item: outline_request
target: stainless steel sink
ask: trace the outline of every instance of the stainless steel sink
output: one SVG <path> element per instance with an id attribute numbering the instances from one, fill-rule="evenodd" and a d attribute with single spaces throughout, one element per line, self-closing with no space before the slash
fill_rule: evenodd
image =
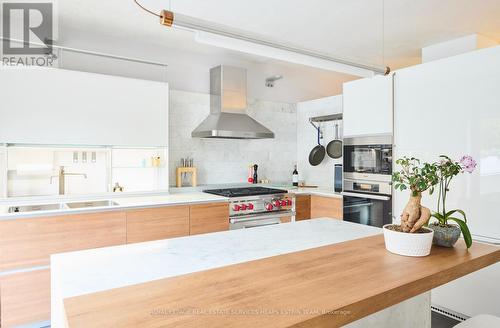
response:
<path id="1" fill-rule="evenodd" d="M 56 210 L 63 209 L 65 208 L 64 204 L 43 204 L 41 205 L 32 205 L 14 206 L 10 206 L 8 210 L 9 213 L 26 212 L 39 211 L 52 210 Z"/>
<path id="2" fill-rule="evenodd" d="M 119 204 L 115 202 L 110 200 L 104 200 L 102 201 L 98 201 L 80 202 L 66 203 L 66 207 L 67 206 L 72 209 L 79 208 L 101 207 L 115 206 Z"/>

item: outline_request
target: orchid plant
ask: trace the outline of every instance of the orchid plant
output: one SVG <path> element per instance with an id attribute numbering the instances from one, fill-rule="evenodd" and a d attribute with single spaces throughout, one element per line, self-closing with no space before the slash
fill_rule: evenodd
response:
<path id="1" fill-rule="evenodd" d="M 442 155 L 440 161 L 434 164 L 439 178 L 439 188 L 437 210 L 431 216 L 437 219 L 439 226 L 445 227 L 449 226 L 448 221 L 455 221 L 459 226 L 463 235 L 466 244 L 468 248 L 471 246 L 472 242 L 471 234 L 467 225 L 467 220 L 465 212 L 459 209 L 455 209 L 447 211 L 446 206 L 446 200 L 450 184 L 453 178 L 459 174 L 464 172 L 471 173 L 475 170 L 477 163 L 471 156 L 463 156 L 458 162 L 453 160 L 446 156 Z M 458 213 L 462 218 L 455 217 Z"/>

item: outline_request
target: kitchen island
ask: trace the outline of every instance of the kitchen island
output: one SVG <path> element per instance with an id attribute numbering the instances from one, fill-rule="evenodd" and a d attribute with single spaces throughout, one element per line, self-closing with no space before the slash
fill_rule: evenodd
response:
<path id="1" fill-rule="evenodd" d="M 476 243 L 468 252 L 461 242 L 454 249 L 434 248 L 430 256 L 423 258 L 411 258 L 395 255 L 386 251 L 380 229 L 326 218 L 244 230 L 231 231 L 53 255 L 51 259 L 52 305 L 52 327 L 65 327 L 143 327 L 336 327 L 353 322 L 354 326 L 382 326 L 389 320 L 401 326 L 430 327 L 430 301 L 428 295 L 430 289 L 500 260 L 500 249 Z M 399 311 L 411 311 L 411 315 L 391 315 Z"/>

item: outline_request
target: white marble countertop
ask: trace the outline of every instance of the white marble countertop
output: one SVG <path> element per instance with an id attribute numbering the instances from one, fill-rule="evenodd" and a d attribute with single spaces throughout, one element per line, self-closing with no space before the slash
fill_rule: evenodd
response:
<path id="1" fill-rule="evenodd" d="M 48 199 L 44 201 L 22 200 L 18 200 L 7 203 L 0 204 L 0 220 L 5 220 L 32 217 L 40 217 L 52 215 L 76 214 L 83 213 L 107 211 L 114 211 L 124 209 L 147 207 L 165 206 L 189 204 L 220 202 L 227 202 L 228 198 L 200 192 L 187 192 L 185 193 L 170 193 L 156 194 L 134 195 L 127 196 L 118 194 L 110 196 L 106 198 L 101 197 L 99 198 L 56 198 L 52 200 Z M 47 210 L 28 212 L 8 213 L 9 206 L 35 205 L 38 204 L 57 204 L 73 202 L 87 202 L 97 200 L 111 200 L 117 203 L 117 205 L 82 208 L 66 208 L 51 210 Z"/>
<path id="2" fill-rule="evenodd" d="M 228 198 L 205 193 L 201 191 L 205 189 L 212 189 L 212 186 L 203 186 L 194 188 L 173 188 L 172 192 L 142 193 L 137 193 L 123 194 L 119 193 L 94 195 L 54 196 L 36 197 L 6 198 L 0 200 L 0 220 L 4 220 L 33 217 L 40 217 L 52 215 L 60 215 L 86 213 L 134 208 L 162 206 L 216 202 L 224 202 L 229 200 Z M 38 205 L 43 204 L 63 204 L 71 202 L 82 202 L 97 201 L 100 200 L 112 200 L 118 204 L 114 206 L 108 206 L 81 208 L 63 208 L 52 210 L 12 213 L 7 212 L 10 206 Z M 342 194 L 328 190 L 319 188 L 299 188 L 286 185 L 258 184 L 258 186 L 262 186 L 286 190 L 290 193 L 298 195 L 316 195 L 325 197 L 342 198 Z M 247 184 L 240 184 L 239 186 L 250 186 Z"/>
<path id="3" fill-rule="evenodd" d="M 126 245 L 51 255 L 51 295 L 52 327 L 62 327 L 63 311 L 62 300 L 66 298 L 145 282 L 249 261 L 308 249 L 360 238 L 381 233 L 381 229 L 328 218 L 316 219 L 248 229 L 235 230 Z"/>
<path id="4" fill-rule="evenodd" d="M 299 195 L 314 195 L 326 197 L 337 198 L 342 199 L 343 197 L 342 193 L 335 192 L 330 190 L 319 188 L 301 188 L 300 187 L 296 188 L 288 189 L 289 192 L 292 193 Z"/>

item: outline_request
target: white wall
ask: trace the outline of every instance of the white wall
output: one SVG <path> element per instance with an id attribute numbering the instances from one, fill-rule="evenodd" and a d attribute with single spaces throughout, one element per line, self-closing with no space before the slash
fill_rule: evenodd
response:
<path id="1" fill-rule="evenodd" d="M 296 121 L 296 108 L 295 104 L 271 102 L 248 99 L 248 106 L 247 113 L 275 133 L 275 139 L 249 140 L 219 139 L 208 139 L 192 138 L 191 133 L 210 112 L 210 98 L 207 94 L 170 90 L 170 142 L 169 146 L 170 172 L 171 185 L 175 183 L 175 169 L 179 166 L 181 158 L 190 157 L 194 159 L 194 164 L 198 169 L 198 184 L 242 183 L 247 181 L 248 166 L 255 163 L 259 165 L 259 179 L 266 178 L 274 182 L 286 182 L 291 183 L 291 176 L 297 156 Z"/>
<path id="2" fill-rule="evenodd" d="M 435 44 L 422 48 L 421 52 L 422 54 L 422 63 L 424 63 L 457 55 L 462 54 L 479 49 L 486 48 L 498 45 L 496 41 L 479 34 L 473 34 L 446 41 L 441 43 Z"/>
<path id="3" fill-rule="evenodd" d="M 316 132 L 309 122 L 310 117 L 334 114 L 342 112 L 342 96 L 333 96 L 305 102 L 301 102 L 297 104 L 297 157 L 299 176 L 299 180 L 303 180 L 308 185 L 316 185 L 322 188 L 333 190 L 334 164 L 342 164 L 342 158 L 338 159 L 332 159 L 326 155 L 324 161 L 318 166 L 311 166 L 308 161 L 309 153 L 314 146 L 317 145 L 317 139 Z M 325 146 L 334 138 L 334 122 L 321 123 L 324 138 L 321 143 Z M 342 138 L 342 123 L 340 120 L 339 125 L 339 137 Z"/>

